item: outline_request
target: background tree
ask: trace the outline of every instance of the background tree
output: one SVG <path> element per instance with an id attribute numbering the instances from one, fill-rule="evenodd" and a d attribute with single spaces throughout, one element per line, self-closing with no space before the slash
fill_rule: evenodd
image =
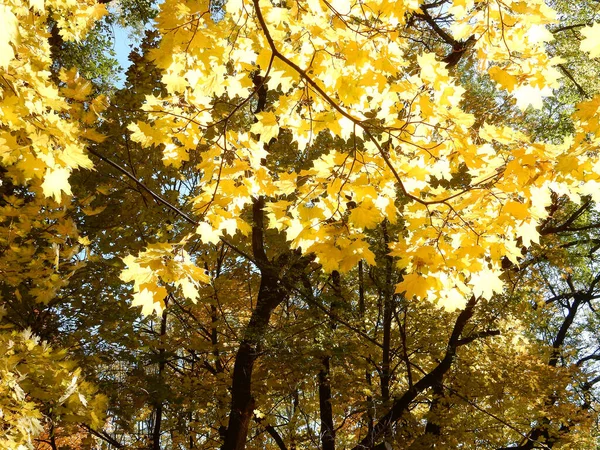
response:
<path id="1" fill-rule="evenodd" d="M 597 273 L 597 104 L 592 83 L 576 65 L 597 55 L 586 5 L 556 24 L 548 5 L 519 3 L 251 2 L 172 2 L 163 3 L 154 28 L 133 55 L 125 86 L 109 98 L 89 95 L 112 90 L 108 59 L 95 66 L 77 55 L 101 55 L 108 40 L 91 37 L 74 51 L 68 37 L 83 38 L 83 31 L 70 28 L 79 16 L 88 29 L 103 7 L 62 11 L 60 5 L 11 4 L 2 10 L 9 26 L 4 38 L 2 125 L 3 151 L 3 323 L 19 330 L 31 326 L 36 334 L 67 349 L 110 400 L 104 428 L 81 412 L 76 420 L 106 448 L 359 448 L 594 448 Z M 48 408 L 40 444 L 60 445 L 60 433 L 71 433 Z M 558 35 L 577 22 L 582 45 L 552 40 L 545 24 Z M 72 64 L 91 76 L 93 83 L 61 67 Z M 562 75 L 565 83 L 556 100 L 546 100 Z M 150 18 L 150 5 L 140 3 L 140 22 Z M 21 368 L 9 367 L 7 374 L 37 369 L 33 361 Z M 33 388 L 19 398 L 36 404 Z M 38 62 L 30 50 L 40 47 L 46 56 Z M 551 58 L 557 53 L 573 58 L 564 63 Z M 70 173 L 78 167 L 91 167 L 90 158 L 96 170 Z"/>

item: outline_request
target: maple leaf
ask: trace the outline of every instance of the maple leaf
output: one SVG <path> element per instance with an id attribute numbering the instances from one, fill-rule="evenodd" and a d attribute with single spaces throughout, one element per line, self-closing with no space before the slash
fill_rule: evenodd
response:
<path id="1" fill-rule="evenodd" d="M 539 88 L 528 85 L 522 85 L 514 89 L 513 94 L 517 101 L 517 107 L 523 111 L 531 105 L 535 109 L 541 109 L 543 106 L 543 99 L 551 95 L 552 91 L 549 87 Z"/>
<path id="2" fill-rule="evenodd" d="M 176 71 L 171 71 L 164 74 L 162 78 L 162 81 L 165 85 L 169 91 L 173 93 L 184 92 L 188 85 L 187 80 Z"/>
<path id="3" fill-rule="evenodd" d="M 403 280 L 395 286 L 395 293 L 404 294 L 408 298 L 416 297 L 420 299 L 423 299 L 427 297 L 427 292 L 429 288 L 429 282 L 426 275 L 424 276 L 418 273 L 410 273 L 403 276 Z"/>
<path id="4" fill-rule="evenodd" d="M 439 88 L 442 82 L 448 81 L 448 71 L 443 63 L 439 61 L 434 53 L 424 53 L 417 56 L 418 63 L 421 68 L 421 77 L 424 81 L 432 84 L 437 89 Z"/>
<path id="5" fill-rule="evenodd" d="M 7 69 L 10 62 L 15 56 L 13 45 L 16 44 L 19 37 L 18 32 L 18 20 L 8 5 L 2 4 L 0 6 L 0 22 L 2 25 L 0 28 L 0 66 L 5 70 Z"/>
<path id="6" fill-rule="evenodd" d="M 488 300 L 490 300 L 495 293 L 500 293 L 504 290 L 504 285 L 500 277 L 503 273 L 497 269 L 488 269 L 484 269 L 472 274 L 469 283 L 473 287 L 473 292 L 476 297 L 482 297 Z"/>
<path id="7" fill-rule="evenodd" d="M 185 297 L 195 302 L 198 298 L 198 292 L 197 287 L 198 283 L 209 283 L 209 276 L 193 263 L 188 253 L 182 248 L 177 248 L 185 244 L 186 239 L 177 244 L 161 243 L 151 244 L 136 257 L 129 255 L 122 260 L 128 267 L 121 272 L 120 277 L 125 282 L 134 281 L 134 293 L 132 306 L 142 306 L 142 314 L 147 315 L 155 311 L 160 315 L 165 304 L 164 300 L 168 293 L 167 289 L 163 285 L 173 284 L 181 289 Z"/>
<path id="8" fill-rule="evenodd" d="M 512 92 L 517 84 L 519 79 L 497 66 L 492 66 L 488 71 L 492 79 L 502 86 L 502 87 L 510 92 Z"/>
<path id="9" fill-rule="evenodd" d="M 519 202 L 513 201 L 508 201 L 503 207 L 503 212 L 510 214 L 513 217 L 519 220 L 522 220 L 529 217 L 530 213 L 529 208 L 524 204 Z"/>
<path id="10" fill-rule="evenodd" d="M 260 141 L 268 144 L 273 138 L 277 138 L 279 131 L 279 127 L 276 116 L 273 112 L 262 112 L 256 114 L 257 122 L 249 129 L 254 133 L 260 135 Z"/>
<path id="11" fill-rule="evenodd" d="M 33 10 L 38 12 L 42 12 L 44 8 L 44 0 L 29 0 L 29 4 L 30 6 Z"/>
<path id="12" fill-rule="evenodd" d="M 455 288 L 453 288 L 447 291 L 446 290 L 442 291 L 438 304 L 448 311 L 463 310 L 467 302 L 466 295 Z"/>
<path id="13" fill-rule="evenodd" d="M 63 192 L 68 195 L 72 194 L 69 182 L 70 171 L 65 168 L 58 168 L 52 169 L 48 168 L 44 177 L 44 180 L 42 184 L 43 193 L 48 197 L 53 197 L 60 204 Z"/>
<path id="14" fill-rule="evenodd" d="M 196 232 L 200 237 L 204 243 L 211 243 L 216 245 L 220 240 L 221 234 L 222 236 L 222 231 L 218 229 L 213 229 L 212 225 L 206 222 L 202 222 L 197 226 Z"/>
<path id="15" fill-rule="evenodd" d="M 146 316 L 156 312 L 158 316 L 161 314 L 164 307 L 164 299 L 167 294 L 167 290 L 161 286 L 156 286 L 151 289 L 144 287 L 141 291 L 134 294 L 131 306 L 133 307 L 138 306 L 142 306 L 142 314 Z"/>
<path id="16" fill-rule="evenodd" d="M 105 210 L 107 206 L 106 205 L 102 205 L 94 208 L 90 207 L 82 208 L 82 212 L 87 215 L 89 216 L 93 216 L 101 213 Z"/>
<path id="17" fill-rule="evenodd" d="M 147 147 L 158 144 L 162 135 L 158 133 L 161 133 L 156 128 L 149 124 L 141 121 L 137 121 L 136 124 L 132 123 L 127 126 L 128 130 L 132 132 L 131 137 L 135 142 L 139 142 L 142 146 Z"/>
<path id="18" fill-rule="evenodd" d="M 522 238 L 523 244 L 524 246 L 529 247 L 531 244 L 531 242 L 539 243 L 540 235 L 537 229 L 537 225 L 536 221 L 532 220 L 527 220 L 529 221 L 524 221 L 519 225 L 516 228 L 517 235 Z"/>
<path id="19" fill-rule="evenodd" d="M 380 212 L 375 206 L 372 200 L 367 198 L 355 208 L 351 210 L 349 220 L 356 227 L 369 229 L 370 228 L 374 228 L 382 219 Z"/>
<path id="20" fill-rule="evenodd" d="M 79 236 L 78 241 L 81 245 L 88 246 L 91 244 L 89 237 L 85 236 L 84 237 L 80 237 Z"/>
<path id="21" fill-rule="evenodd" d="M 581 34 L 585 37 L 580 43 L 580 47 L 581 51 L 590 53 L 590 57 L 595 58 L 600 56 L 600 22 L 595 22 L 592 26 L 588 26 L 581 29 Z"/>

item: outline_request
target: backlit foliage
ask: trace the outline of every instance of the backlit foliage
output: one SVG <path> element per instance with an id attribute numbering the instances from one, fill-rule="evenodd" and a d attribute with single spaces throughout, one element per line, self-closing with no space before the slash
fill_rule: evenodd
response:
<path id="1" fill-rule="evenodd" d="M 0 407 L 10 448 L 47 443 L 52 447 L 71 430 L 88 430 L 103 446 L 133 448 L 271 449 L 482 448 L 594 448 L 598 349 L 597 318 L 600 180 L 600 100 L 593 71 L 600 49 L 598 18 L 581 6 L 570 18 L 563 5 L 533 1 L 245 0 L 165 0 L 139 49 L 133 52 L 125 86 L 108 99 L 75 68 L 62 67 L 59 41 L 80 41 L 108 9 L 91 1 L 9 1 L 0 5 L 0 182 L 0 293 L 8 308 L 3 310 Z M 80 379 L 81 372 L 32 333 L 70 348 L 84 370 L 109 397 L 108 420 L 100 422 L 106 400 Z M 554 35 L 577 28 L 576 44 Z M 151 5 L 140 1 L 140 18 L 150 19 Z M 22 361 L 19 345 L 32 352 Z M 142 308 L 135 321 L 129 307 Z M 573 74 L 587 60 L 590 67 Z"/>

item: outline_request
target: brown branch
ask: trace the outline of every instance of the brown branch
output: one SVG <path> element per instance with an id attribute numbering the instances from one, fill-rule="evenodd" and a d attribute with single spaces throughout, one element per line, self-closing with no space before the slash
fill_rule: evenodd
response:
<path id="1" fill-rule="evenodd" d="M 563 73 L 575 86 L 577 90 L 581 96 L 588 99 L 591 98 L 590 94 L 586 92 L 583 88 L 575 79 L 571 73 L 566 67 L 564 64 L 558 64 L 557 66 L 560 68 Z"/>
<path id="2" fill-rule="evenodd" d="M 86 424 L 81 424 L 83 427 L 85 429 L 93 435 L 98 438 L 117 448 L 123 448 L 124 446 L 109 435 L 107 434 L 103 431 L 99 431 L 95 430 Z"/>
<path id="3" fill-rule="evenodd" d="M 252 257 L 247 253 L 235 246 L 231 243 L 226 240 L 225 238 L 221 237 L 220 239 L 226 246 L 230 248 L 241 256 L 248 260 L 248 261 L 253 263 L 254 265 L 258 265 L 257 264 L 254 258 Z"/>
<path id="4" fill-rule="evenodd" d="M 452 51 L 447 55 L 443 59 L 448 68 L 454 67 L 460 60 L 469 48 L 474 44 L 476 39 L 474 35 L 470 36 L 466 41 L 457 40 L 442 28 L 439 25 L 426 9 L 420 8 L 423 12 L 414 16 L 425 21 L 445 43 L 452 46 Z"/>
<path id="5" fill-rule="evenodd" d="M 452 46 L 455 46 L 460 42 L 455 39 L 447 32 L 438 25 L 433 18 L 426 9 L 420 14 L 415 14 L 416 17 L 424 20 L 436 33 L 446 43 Z"/>
<path id="6" fill-rule="evenodd" d="M 159 203 L 170 209 L 190 223 L 196 226 L 200 224 L 188 215 L 153 191 L 129 171 L 117 163 L 99 153 L 93 149 L 88 147 L 89 152 L 125 175 L 133 181 Z"/>
<path id="7" fill-rule="evenodd" d="M 562 224 L 555 227 L 545 228 L 545 227 L 540 230 L 541 235 L 551 234 L 564 231 L 568 231 L 569 229 L 568 227 L 579 218 L 592 203 L 592 201 L 588 200 L 583 204 L 565 220 Z"/>
<path id="8" fill-rule="evenodd" d="M 274 427 L 268 424 L 265 428 L 266 430 L 271 436 L 275 441 L 280 449 L 281 450 L 287 450 L 285 443 L 282 438 Z"/>
<path id="9" fill-rule="evenodd" d="M 453 330 L 448 342 L 446 353 L 443 359 L 432 371 L 427 374 L 416 383 L 401 396 L 395 400 L 392 406 L 388 412 L 378 420 L 373 429 L 362 441 L 353 448 L 353 450 L 359 450 L 372 449 L 376 447 L 376 443 L 390 426 L 401 418 L 415 398 L 421 393 L 431 387 L 436 383 L 440 383 L 444 375 L 451 367 L 455 357 L 461 334 L 464 328 L 473 315 L 477 300 L 472 296 L 465 308 L 459 315 L 456 320 Z"/>
<path id="10" fill-rule="evenodd" d="M 314 305 L 323 312 L 331 319 L 341 324 L 350 330 L 356 333 L 360 336 L 365 339 L 372 344 L 380 348 L 382 347 L 382 345 L 363 331 L 349 323 L 335 314 L 333 314 L 318 301 L 314 296 L 310 290 L 306 289 L 303 291 L 297 289 L 293 289 L 299 293 L 306 302 L 310 305 Z M 305 284 L 306 288 L 306 275 L 303 275 Z"/>
<path id="11" fill-rule="evenodd" d="M 557 33 L 568 30 L 588 26 L 592 24 L 592 22 L 585 22 L 587 23 L 582 23 L 569 25 L 560 27 L 550 31 L 553 33 Z"/>
<path id="12" fill-rule="evenodd" d="M 460 339 L 457 344 L 457 346 L 461 346 L 466 345 L 478 339 L 488 337 L 501 335 L 500 330 L 485 330 L 487 331 L 483 331 L 476 333 L 474 333 L 469 336 L 465 338 Z"/>

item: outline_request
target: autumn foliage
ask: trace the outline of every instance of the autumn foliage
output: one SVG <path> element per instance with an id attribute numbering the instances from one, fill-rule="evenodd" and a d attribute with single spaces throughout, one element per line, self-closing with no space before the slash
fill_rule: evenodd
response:
<path id="1" fill-rule="evenodd" d="M 153 19 L 151 1 L 5 0 L 0 13 L 0 447 L 19 450 L 44 448 L 205 449 L 499 449 L 597 448 L 598 325 L 600 226 L 600 85 L 600 28 L 593 2 L 441 0 L 437 1 L 339 0 L 164 0 Z M 122 85 L 109 86 L 84 55 L 103 55 L 101 31 L 135 17 L 143 32 Z"/>

